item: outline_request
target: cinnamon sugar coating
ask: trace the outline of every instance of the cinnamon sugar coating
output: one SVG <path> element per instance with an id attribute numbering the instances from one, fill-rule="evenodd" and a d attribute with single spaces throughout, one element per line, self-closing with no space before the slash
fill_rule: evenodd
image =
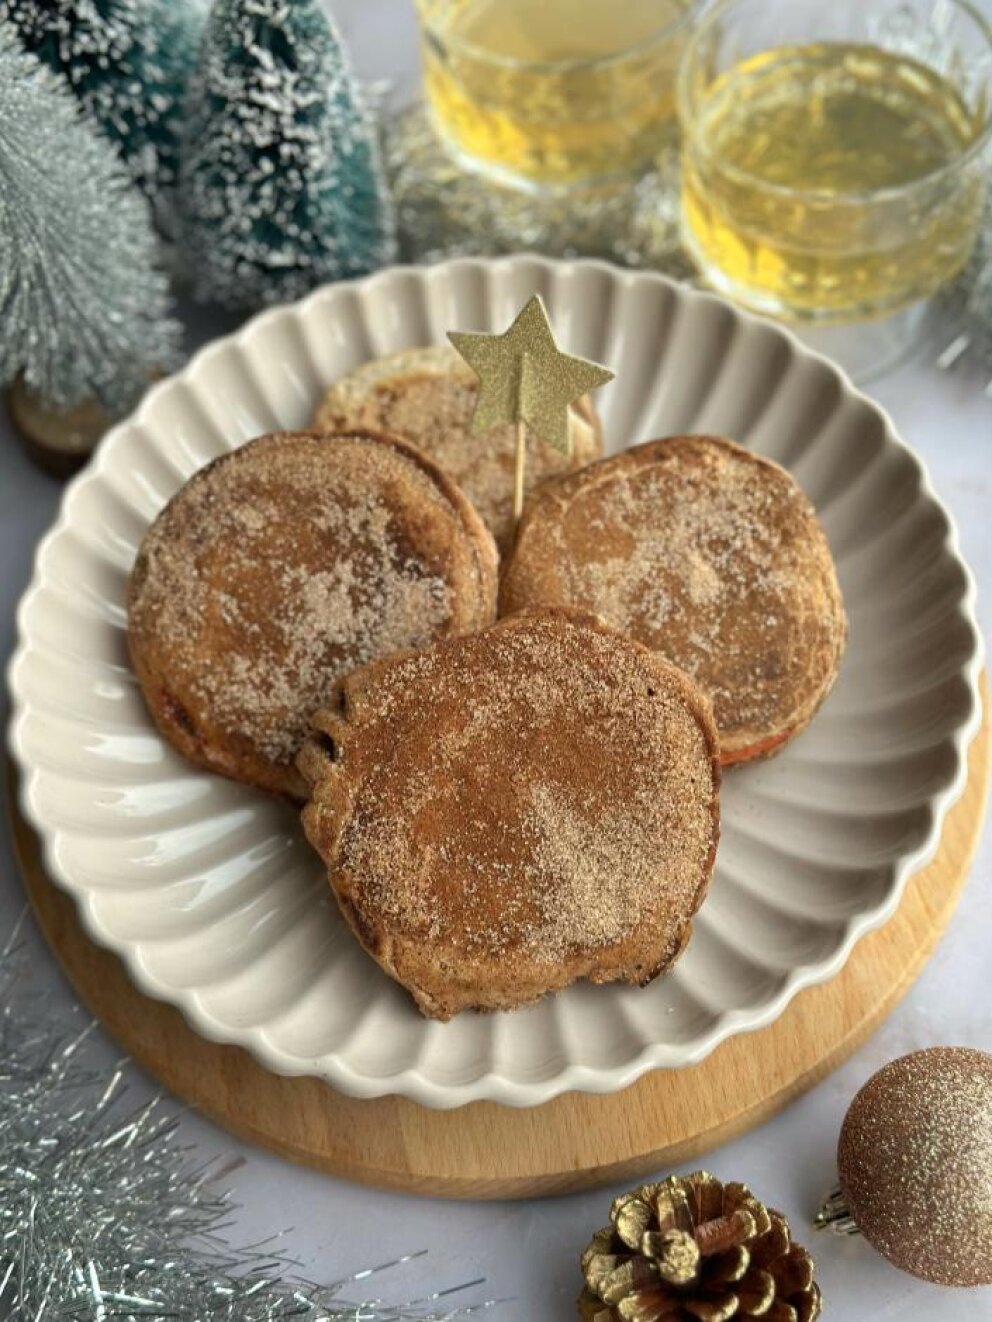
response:
<path id="1" fill-rule="evenodd" d="M 846 638 L 846 618 L 828 543 L 809 500 L 785 469 L 721 437 L 681 436 L 640 445 L 545 486 L 525 512 L 513 554 L 502 573 L 500 614 L 537 604 L 573 604 L 591 610 L 686 671 L 711 696 L 725 764 L 771 753 L 807 725 L 834 683 Z"/>
<path id="2" fill-rule="evenodd" d="M 401 436 L 430 456 L 461 487 L 493 533 L 502 554 L 511 550 L 514 528 L 512 506 L 515 442 L 515 428 L 507 426 L 494 428 L 480 436 L 469 432 L 479 386 L 474 374 L 452 347 L 446 345 L 405 351 L 360 366 L 336 383 L 322 400 L 313 419 L 315 428 L 337 430 L 361 427 L 385 430 Z M 537 437 L 529 436 L 526 488 L 529 495 L 544 479 L 579 468 L 602 454 L 602 438 L 598 418 L 588 397 L 582 397 L 570 412 L 571 455 L 567 457 Z"/>
<path id="3" fill-rule="evenodd" d="M 573 611 L 534 611 L 421 652 L 375 662 L 342 680 L 335 704 L 316 717 L 317 734 L 301 753 L 300 767 L 313 789 L 302 819 L 309 839 L 327 864 L 332 889 L 360 941 L 386 971 L 409 989 L 425 1015 L 445 1019 L 464 1008 L 513 1008 L 580 978 L 643 984 L 669 967 L 683 947 L 711 876 L 717 839 L 719 766 L 709 704 L 682 673 L 592 617 Z"/>
<path id="4" fill-rule="evenodd" d="M 334 437 L 289 432 L 257 439 L 204 467 L 174 496 L 146 533 L 130 580 L 129 641 L 132 660 L 150 710 L 162 734 L 185 755 L 202 766 L 270 790 L 301 796 L 304 787 L 294 763 L 312 717 L 342 675 L 373 658 L 487 624 L 494 617 L 496 550 L 477 515 L 450 480 L 418 452 L 393 438 L 358 432 Z"/>

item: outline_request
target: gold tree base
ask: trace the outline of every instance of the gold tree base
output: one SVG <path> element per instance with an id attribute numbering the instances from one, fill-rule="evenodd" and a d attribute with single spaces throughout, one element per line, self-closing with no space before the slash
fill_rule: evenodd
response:
<path id="1" fill-rule="evenodd" d="M 88 399 L 70 410 L 62 411 L 50 408 L 29 390 L 19 377 L 6 391 L 6 403 L 11 423 L 33 461 L 54 476 L 65 477 L 76 471 L 86 462 L 99 441 L 115 420 L 96 400 Z"/>

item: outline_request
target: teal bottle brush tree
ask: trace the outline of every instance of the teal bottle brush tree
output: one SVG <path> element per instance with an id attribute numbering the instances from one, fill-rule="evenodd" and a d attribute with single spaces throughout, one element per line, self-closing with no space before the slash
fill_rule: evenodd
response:
<path id="1" fill-rule="evenodd" d="M 390 261 L 394 253 L 393 220 L 380 167 L 377 141 L 337 35 L 318 0 L 217 0 L 209 17 L 187 104 L 181 160 L 184 245 L 197 297 L 244 310 L 297 298 L 321 283 L 370 271 Z"/>

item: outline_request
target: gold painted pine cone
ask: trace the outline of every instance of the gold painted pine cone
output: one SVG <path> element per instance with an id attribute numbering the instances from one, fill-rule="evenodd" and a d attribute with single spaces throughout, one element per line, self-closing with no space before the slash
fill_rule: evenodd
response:
<path id="1" fill-rule="evenodd" d="M 764 1322 L 813 1322 L 821 1312 L 821 1294 L 813 1278 L 814 1263 L 804 1248 L 791 1243 L 787 1220 L 755 1199 L 744 1184 L 721 1182 L 703 1171 L 642 1187 L 615 1199 L 610 1211 L 611 1225 L 597 1232 L 580 1260 L 586 1287 L 578 1301 L 582 1322 L 727 1322 L 731 1319 L 760 1319 Z"/>

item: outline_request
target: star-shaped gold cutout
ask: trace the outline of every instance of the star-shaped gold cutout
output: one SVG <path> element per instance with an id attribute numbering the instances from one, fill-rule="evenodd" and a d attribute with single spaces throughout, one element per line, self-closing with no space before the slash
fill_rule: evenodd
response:
<path id="1" fill-rule="evenodd" d="M 536 435 L 567 455 L 572 451 L 567 408 L 585 393 L 612 380 L 614 373 L 594 362 L 559 351 L 541 297 L 533 295 L 504 334 L 449 332 L 450 342 L 479 378 L 480 387 L 471 427 L 475 434 L 499 425 L 525 422 Z"/>

